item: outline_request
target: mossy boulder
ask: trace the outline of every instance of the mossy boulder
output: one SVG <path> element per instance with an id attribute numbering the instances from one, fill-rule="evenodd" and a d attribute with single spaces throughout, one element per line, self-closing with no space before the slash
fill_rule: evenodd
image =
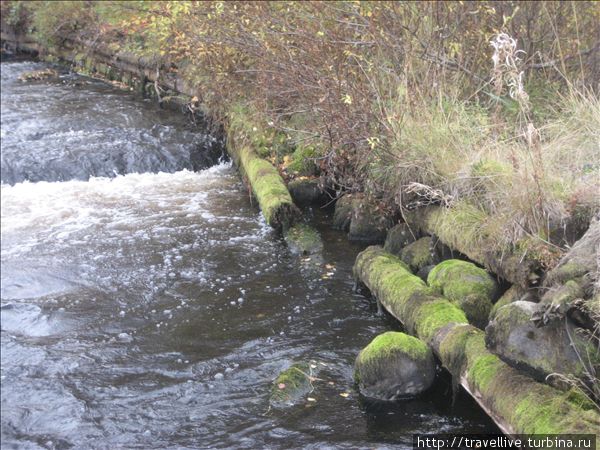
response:
<path id="1" fill-rule="evenodd" d="M 348 240 L 353 241 L 362 242 L 368 244 L 379 244 L 385 241 L 387 230 L 391 225 L 391 220 L 388 215 L 379 209 L 378 205 L 371 201 L 363 194 L 348 194 L 337 200 L 334 213 L 333 224 L 333 228 L 348 232 Z"/>
<path id="2" fill-rule="evenodd" d="M 532 296 L 530 292 L 517 285 L 512 285 L 494 304 L 490 313 L 490 320 L 494 317 L 497 311 L 502 307 L 509 304 L 519 300 L 528 301 L 532 301 Z"/>
<path id="3" fill-rule="evenodd" d="M 430 237 L 423 237 L 409 244 L 402 249 L 400 253 L 400 257 L 410 268 L 413 272 L 417 272 L 424 267 L 429 265 L 433 265 L 439 262 L 436 254 L 433 249 L 434 245 L 433 239 Z"/>
<path id="4" fill-rule="evenodd" d="M 50 79 L 58 78 L 58 73 L 55 69 L 47 68 L 45 69 L 29 71 L 25 71 L 18 76 L 18 80 L 24 82 L 38 81 Z"/>
<path id="5" fill-rule="evenodd" d="M 271 390 L 270 401 L 271 406 L 278 408 L 288 407 L 297 404 L 302 398 L 313 390 L 311 370 L 310 364 L 301 362 L 293 364 L 292 366 L 280 373 L 273 383 Z"/>
<path id="6" fill-rule="evenodd" d="M 378 336 L 358 354 L 355 365 L 355 379 L 361 392 L 364 396 L 381 400 L 390 400 L 415 396 L 427 390 L 433 383 L 436 371 L 435 362 L 430 348 L 424 343 L 415 337 L 399 332 L 387 332 Z"/>
<path id="7" fill-rule="evenodd" d="M 489 315 L 493 305 L 492 301 L 496 294 L 498 287 L 493 277 L 486 271 L 469 262 L 460 260 L 446 260 L 436 266 L 428 275 L 428 283 L 430 287 L 458 305 L 464 310 L 469 322 L 481 328 L 487 324 Z"/>
<path id="8" fill-rule="evenodd" d="M 347 232 L 349 229 L 352 215 L 353 205 L 353 201 L 354 199 L 352 195 L 345 195 L 342 197 L 338 198 L 335 204 L 335 208 L 334 213 L 332 226 L 335 229 Z"/>
<path id="9" fill-rule="evenodd" d="M 291 181 L 288 185 L 288 189 L 295 204 L 303 206 L 314 204 L 321 205 L 325 204 L 327 201 L 327 197 L 319 185 L 319 180 L 314 178 L 310 179 L 300 178 Z"/>
<path id="10" fill-rule="evenodd" d="M 387 230 L 391 225 L 391 221 L 387 214 L 380 209 L 377 204 L 371 201 L 365 196 L 362 195 L 354 198 L 351 219 L 348 235 L 349 241 L 357 241 L 369 244 L 383 244 L 386 238 Z"/>
<path id="11" fill-rule="evenodd" d="M 384 245 L 384 250 L 389 253 L 399 256 L 402 249 L 413 242 L 419 237 L 416 231 L 411 230 L 409 226 L 405 223 L 400 223 L 391 228 L 387 233 Z"/>
<path id="12" fill-rule="evenodd" d="M 310 226 L 305 224 L 296 224 L 287 230 L 284 235 L 285 241 L 293 254 L 308 255 L 321 252 L 323 248 L 323 244 L 319 232 Z"/>
<path id="13" fill-rule="evenodd" d="M 539 307 L 536 303 L 524 301 L 516 301 L 500 308 L 486 329 L 486 342 L 489 349 L 513 366 L 527 371 L 539 379 L 544 380 L 549 374 L 556 373 L 578 377 L 584 376 L 585 368 L 578 355 L 584 355 L 585 361 L 589 361 L 592 365 L 600 363 L 600 355 L 594 345 L 582 336 L 570 321 L 557 322 L 539 328 L 531 321 L 532 316 Z"/>

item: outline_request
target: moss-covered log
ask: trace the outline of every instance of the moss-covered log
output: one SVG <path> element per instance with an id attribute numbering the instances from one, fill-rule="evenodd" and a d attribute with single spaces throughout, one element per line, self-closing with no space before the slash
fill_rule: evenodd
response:
<path id="1" fill-rule="evenodd" d="M 513 284 L 526 288 L 539 284 L 541 269 L 540 263 L 526 250 L 521 251 L 505 252 L 497 250 L 495 245 L 488 241 L 489 237 L 478 235 L 482 224 L 479 220 L 475 220 L 472 214 L 468 214 L 463 211 L 455 211 L 451 209 L 434 206 L 429 206 L 405 213 L 405 217 L 410 226 L 416 231 L 435 235 L 445 244 Z"/>
<path id="2" fill-rule="evenodd" d="M 483 329 L 487 325 L 490 312 L 493 306 L 492 302 L 495 298 L 498 288 L 494 278 L 484 270 L 469 262 L 455 259 L 449 259 L 439 264 L 432 269 L 427 278 L 429 286 L 459 306 L 464 310 L 470 322 L 476 326 Z"/>
<path id="3" fill-rule="evenodd" d="M 229 134 L 228 149 L 239 169 L 245 177 L 257 200 L 267 223 L 274 228 L 285 230 L 292 226 L 301 213 L 294 204 L 287 188 L 277 169 L 269 162 L 259 157 L 252 148 L 246 145 L 238 146 Z"/>
<path id="4" fill-rule="evenodd" d="M 429 344 L 445 366 L 468 392 L 505 433 L 539 434 L 562 433 L 594 433 L 600 425 L 600 416 L 596 410 L 587 410 L 571 398 L 570 393 L 564 393 L 524 375 L 501 360 L 486 348 L 484 332 L 470 325 L 461 309 L 443 297 L 435 296 L 422 280 L 410 273 L 406 265 L 397 258 L 383 251 L 382 247 L 372 246 L 363 251 L 357 258 L 354 268 L 355 277 L 367 286 L 380 303 L 393 315 L 404 324 L 407 330 Z"/>
<path id="5" fill-rule="evenodd" d="M 356 361 L 354 377 L 362 394 L 367 397 L 385 400 L 393 400 L 417 395 L 428 389 L 434 381 L 436 370 L 435 361 L 431 349 L 424 343 L 418 339 L 405 333 L 389 331 L 378 336 L 358 354 Z"/>

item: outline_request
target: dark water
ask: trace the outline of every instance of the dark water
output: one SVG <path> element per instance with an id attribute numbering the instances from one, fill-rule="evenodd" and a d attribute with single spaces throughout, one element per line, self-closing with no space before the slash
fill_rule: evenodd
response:
<path id="1" fill-rule="evenodd" d="M 267 227 L 228 162 L 194 172 L 188 157 L 193 152 L 208 165 L 217 155 L 214 138 L 182 128 L 180 116 L 156 110 L 152 105 L 101 84 L 72 76 L 58 82 L 19 84 L 14 80 L 20 72 L 31 68 L 33 63 L 2 63 L 2 267 L 1 400 L 2 448 L 409 448 L 413 432 L 477 432 L 496 431 L 484 414 L 462 393 L 452 405 L 450 382 L 442 376 L 433 391 L 421 399 L 385 404 L 369 403 L 360 398 L 352 384 L 352 363 L 358 351 L 377 334 L 396 325 L 377 315 L 370 301 L 352 292 L 351 268 L 358 249 L 327 227 L 328 217 L 316 211 L 312 220 L 326 238 L 322 260 L 303 261 L 291 255 L 279 237 Z M 272 380 L 293 362 L 308 360 L 321 369 L 311 398 L 286 411 L 269 410 L 268 398 Z"/>

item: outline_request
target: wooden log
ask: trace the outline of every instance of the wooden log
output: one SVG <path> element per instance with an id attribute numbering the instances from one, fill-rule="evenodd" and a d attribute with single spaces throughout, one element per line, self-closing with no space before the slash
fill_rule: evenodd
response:
<path id="1" fill-rule="evenodd" d="M 450 209 L 437 206 L 428 206 L 404 213 L 407 224 L 415 231 L 435 235 L 445 244 L 451 248 L 458 251 L 477 263 L 506 280 L 525 289 L 538 285 L 542 271 L 539 262 L 532 258 L 525 250 L 504 252 L 498 250 L 484 238 L 483 243 L 473 238 L 474 230 L 470 229 L 482 226 L 476 221 L 469 223 Z"/>
<path id="2" fill-rule="evenodd" d="M 408 332 L 415 335 L 430 345 L 443 364 L 495 422 L 504 433 L 515 434 L 595 433 L 600 427 L 600 416 L 596 410 L 583 408 L 571 392 L 565 393 L 530 378 L 505 363 L 486 348 L 483 331 L 468 324 L 464 313 L 455 305 L 443 297 L 433 294 L 430 288 L 420 279 L 412 274 L 404 263 L 378 246 L 371 246 L 358 255 L 354 268 L 355 278 L 366 286 L 376 298 L 378 302 L 403 324 Z"/>

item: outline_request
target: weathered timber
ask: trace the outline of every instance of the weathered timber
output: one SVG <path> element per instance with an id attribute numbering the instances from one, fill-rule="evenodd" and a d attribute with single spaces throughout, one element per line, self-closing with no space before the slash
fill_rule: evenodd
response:
<path id="1" fill-rule="evenodd" d="M 386 309 L 403 324 L 407 330 L 429 344 L 442 363 L 497 424 L 503 432 L 511 434 L 594 433 L 600 426 L 600 416 L 596 410 L 585 410 L 574 402 L 568 394 L 536 381 L 508 365 L 486 348 L 484 332 L 468 323 L 463 311 L 444 297 L 432 294 L 431 289 L 420 279 L 412 274 L 404 263 L 396 257 L 385 252 L 378 246 L 371 246 L 358 255 L 354 268 L 354 276 L 363 283 Z"/>
<path id="2" fill-rule="evenodd" d="M 436 206 L 430 206 L 404 213 L 407 222 L 415 231 L 435 235 L 445 244 L 451 248 L 458 251 L 477 263 L 504 279 L 525 289 L 539 284 L 541 269 L 539 262 L 531 258 L 526 251 L 503 252 L 496 250 L 494 246 L 489 243 L 478 241 L 470 238 L 473 230 L 466 229 L 470 225 L 475 227 L 481 224 L 467 224 L 457 221 L 455 216 L 450 209 Z"/>

